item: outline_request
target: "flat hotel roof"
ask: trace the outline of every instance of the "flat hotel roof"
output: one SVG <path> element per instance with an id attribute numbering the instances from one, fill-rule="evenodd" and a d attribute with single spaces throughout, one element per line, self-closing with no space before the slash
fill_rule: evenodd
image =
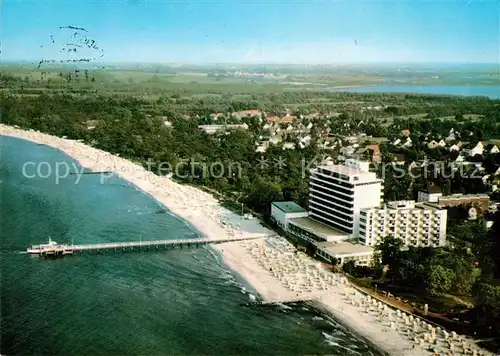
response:
<path id="1" fill-rule="evenodd" d="M 355 244 L 348 242 L 319 242 L 315 244 L 319 249 L 328 251 L 329 252 L 336 256 L 343 255 L 360 254 L 364 254 L 373 253 L 374 249 L 372 247 L 360 244 Z"/>
<path id="2" fill-rule="evenodd" d="M 357 177 L 358 181 L 353 184 L 359 184 L 371 182 L 375 183 L 380 182 L 378 183 L 383 183 L 383 179 L 378 179 L 375 172 L 368 172 L 358 169 L 349 167 L 342 165 L 329 165 L 325 166 L 319 166 L 320 169 L 325 170 L 324 174 L 328 176 L 328 171 L 332 172 L 337 173 L 350 179 L 350 177 Z"/>
<path id="3" fill-rule="evenodd" d="M 327 237 L 347 238 L 350 235 L 346 233 L 324 224 L 316 221 L 308 217 L 302 218 L 294 218 L 289 220 L 289 222 L 295 225 L 313 233 Z"/>
<path id="4" fill-rule="evenodd" d="M 296 203 L 292 201 L 285 201 L 283 202 L 273 202 L 272 204 L 278 208 L 279 209 L 286 213 L 298 213 L 307 212 L 307 210 L 303 208 L 299 205 Z"/>
<path id="5" fill-rule="evenodd" d="M 319 168 L 333 172 L 339 173 L 347 176 L 356 175 L 370 174 L 370 172 L 367 172 L 356 168 L 352 168 L 344 165 L 323 165 L 325 166 L 321 166 L 317 167 Z"/>

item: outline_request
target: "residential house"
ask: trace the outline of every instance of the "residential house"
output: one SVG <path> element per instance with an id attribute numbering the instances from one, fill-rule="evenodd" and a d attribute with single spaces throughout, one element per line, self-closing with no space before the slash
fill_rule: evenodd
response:
<path id="1" fill-rule="evenodd" d="M 438 146 L 442 147 L 446 147 L 446 143 L 445 141 L 441 139 L 438 143 Z"/>
<path id="2" fill-rule="evenodd" d="M 359 142 L 359 138 L 356 136 L 348 136 L 344 138 L 345 140 L 346 141 L 350 143 L 351 144 L 357 144 Z"/>
<path id="3" fill-rule="evenodd" d="M 319 117 L 319 113 L 311 113 L 313 114 L 300 115 L 301 118 L 310 119 L 317 119 Z"/>
<path id="4" fill-rule="evenodd" d="M 404 165 L 406 161 L 405 159 L 405 155 L 404 154 L 400 154 L 396 153 L 397 154 L 393 154 L 393 161 L 392 163 L 396 165 Z"/>
<path id="5" fill-rule="evenodd" d="M 300 134 L 305 132 L 306 131 L 306 127 L 301 123 L 299 123 L 296 128 L 295 131 L 295 133 Z"/>
<path id="6" fill-rule="evenodd" d="M 280 119 L 280 122 L 287 123 L 291 123 L 297 119 L 297 117 L 289 114 L 288 112 L 287 114 Z"/>
<path id="7" fill-rule="evenodd" d="M 377 144 L 373 144 L 375 145 L 370 145 L 366 146 L 366 148 L 369 152 L 371 156 L 372 161 L 376 163 L 381 163 L 382 155 L 381 157 L 380 146 Z"/>
<path id="8" fill-rule="evenodd" d="M 410 130 L 406 129 L 404 130 L 402 130 L 401 133 L 403 136 L 408 137 L 410 136 Z"/>
<path id="9" fill-rule="evenodd" d="M 280 135 L 274 135 L 269 138 L 269 143 L 273 144 L 277 144 L 282 141 L 282 139 Z"/>
<path id="10" fill-rule="evenodd" d="M 328 155 L 324 157 L 323 158 L 321 162 L 321 165 L 333 165 L 334 163 L 334 161 L 332 157 Z"/>
<path id="11" fill-rule="evenodd" d="M 246 117 L 253 116 L 257 116 L 259 117 L 263 115 L 263 113 L 261 110 L 255 109 L 257 110 L 246 110 L 235 112 L 232 113 L 232 116 L 240 119 Z"/>
<path id="12" fill-rule="evenodd" d="M 495 154 L 500 152 L 499 148 L 494 144 L 487 144 L 484 150 L 485 151 L 490 154 Z"/>
<path id="13" fill-rule="evenodd" d="M 267 149 L 264 145 L 261 144 L 257 146 L 255 150 L 255 152 L 260 153 L 265 153 Z"/>
<path id="14" fill-rule="evenodd" d="M 359 148 L 359 146 L 354 154 L 359 158 L 357 159 L 361 159 L 365 160 L 370 158 L 370 153 L 366 147 Z"/>
<path id="15" fill-rule="evenodd" d="M 355 152 L 356 151 L 354 147 L 350 146 L 346 146 L 348 147 L 342 147 L 340 150 L 341 153 L 346 156 L 352 156 Z"/>
<path id="16" fill-rule="evenodd" d="M 484 149 L 484 145 L 479 141 L 474 148 L 472 148 L 469 152 L 469 156 L 473 156 L 472 157 L 476 155 L 483 155 Z"/>
<path id="17" fill-rule="evenodd" d="M 462 147 L 462 143 L 460 141 L 458 142 L 457 143 L 452 145 L 453 146 L 450 146 L 449 150 L 452 151 L 460 151 L 461 147 Z"/>
<path id="18" fill-rule="evenodd" d="M 322 137 L 320 138 L 319 138 L 317 143 L 319 147 L 323 148 L 324 149 L 332 149 L 336 147 L 337 145 L 337 138 L 333 137 Z"/>
<path id="19" fill-rule="evenodd" d="M 300 139 L 300 142 L 304 144 L 305 146 L 309 146 L 311 140 L 311 136 L 309 135 L 307 135 L 305 136 Z"/>
<path id="20" fill-rule="evenodd" d="M 427 147 L 430 149 L 434 149 L 440 146 L 439 145 L 439 144 L 434 140 L 433 140 L 427 144 Z"/>
<path id="21" fill-rule="evenodd" d="M 450 142 L 456 140 L 456 137 L 454 133 L 452 131 L 445 139 L 446 142 Z"/>
<path id="22" fill-rule="evenodd" d="M 405 142 L 402 146 L 407 148 L 412 147 L 412 141 L 410 137 L 408 137 Z"/>

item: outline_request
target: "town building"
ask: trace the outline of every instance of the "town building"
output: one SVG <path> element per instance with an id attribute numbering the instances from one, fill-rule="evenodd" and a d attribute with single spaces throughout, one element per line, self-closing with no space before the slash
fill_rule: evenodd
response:
<path id="1" fill-rule="evenodd" d="M 406 137 L 409 137 L 411 133 L 410 130 L 406 129 L 405 129 L 401 131 L 401 134 Z"/>
<path id="2" fill-rule="evenodd" d="M 438 147 L 440 145 L 434 140 L 433 140 L 427 144 L 427 147 L 430 149 L 434 149 Z"/>
<path id="3" fill-rule="evenodd" d="M 340 242 L 348 239 L 349 235 L 339 230 L 310 218 L 311 217 L 302 217 L 300 218 L 293 218 L 288 221 L 287 228 L 287 232 L 296 237 L 303 240 L 314 244 L 318 242 Z"/>
<path id="4" fill-rule="evenodd" d="M 234 112 L 231 114 L 232 116 L 240 119 L 242 118 L 255 116 L 256 117 L 260 117 L 266 114 L 262 111 L 257 109 L 252 109 L 254 110 L 246 110 L 235 112 Z"/>
<path id="5" fill-rule="evenodd" d="M 411 138 L 409 137 L 408 136 L 405 142 L 405 143 L 402 144 L 402 146 L 407 148 L 412 147 L 413 144 Z"/>
<path id="6" fill-rule="evenodd" d="M 475 147 L 472 148 L 469 152 L 469 156 L 474 157 L 472 156 L 478 155 L 482 155 L 484 151 L 484 146 L 482 142 L 478 142 Z"/>
<path id="7" fill-rule="evenodd" d="M 350 235 L 334 228 L 330 226 L 314 220 L 307 216 L 307 211 L 293 202 L 273 202 L 271 206 L 271 211 L 272 219 L 280 226 L 284 229 L 286 233 L 297 240 L 312 244 L 316 250 L 316 255 L 328 262 L 340 265 L 352 260 L 357 265 L 366 266 L 372 264 L 374 249 L 370 246 L 349 242 Z"/>
<path id="8" fill-rule="evenodd" d="M 359 243 L 371 246 L 375 246 L 380 240 L 386 236 L 391 236 L 401 239 L 406 246 L 427 246 L 431 247 L 444 246 L 446 239 L 447 210 L 439 205 L 431 203 L 415 203 L 415 201 L 393 201 L 381 208 L 375 208 L 361 209 L 360 214 Z"/>
<path id="9" fill-rule="evenodd" d="M 366 146 L 366 148 L 370 154 L 373 162 L 378 164 L 382 162 L 382 157 L 380 149 L 380 146 L 377 144 L 372 144 L 374 145 L 370 145 Z"/>
<path id="10" fill-rule="evenodd" d="M 446 233 L 447 211 L 445 207 L 438 204 L 441 193 L 439 187 L 430 185 L 423 191 L 419 198 L 425 202 L 405 201 L 390 202 L 381 207 L 383 180 L 377 178 L 375 173 L 369 172 L 369 162 L 363 162 L 347 159 L 344 165 L 323 165 L 311 170 L 309 185 L 310 196 L 309 203 L 309 212 L 293 202 L 273 202 L 271 206 L 271 218 L 291 236 L 311 244 L 316 248 L 316 254 L 329 262 L 333 261 L 341 265 L 349 261 L 354 261 L 358 265 L 370 265 L 373 261 L 373 247 L 384 237 L 389 235 L 401 239 L 406 246 L 427 246 L 432 247 L 443 246 L 446 241 Z"/>
<path id="11" fill-rule="evenodd" d="M 456 143 L 458 144 L 452 144 L 454 145 L 450 146 L 449 150 L 452 151 L 454 151 L 459 152 L 461 148 L 461 147 L 460 143 Z"/>
<path id="12" fill-rule="evenodd" d="M 405 165 L 406 161 L 405 155 L 400 153 L 394 153 L 392 158 L 393 158 L 391 163 L 393 164 L 391 165 Z"/>
<path id="13" fill-rule="evenodd" d="M 374 249 L 369 246 L 347 242 L 322 242 L 316 244 L 316 255 L 331 263 L 335 261 L 337 265 L 342 265 L 350 261 L 354 261 L 357 266 L 368 266 L 372 265 L 374 256 Z"/>
<path id="14" fill-rule="evenodd" d="M 247 130 L 249 125 L 245 124 L 229 124 L 227 125 L 198 125 L 198 128 L 203 131 L 204 131 L 208 134 L 214 134 L 218 132 L 224 132 L 228 130 Z"/>
<path id="15" fill-rule="evenodd" d="M 452 131 L 445 139 L 446 143 L 447 142 L 455 141 L 456 139 L 456 137 L 454 133 Z"/>
<path id="16" fill-rule="evenodd" d="M 439 197 L 437 203 L 441 206 L 446 208 L 450 208 L 462 206 L 468 208 L 475 208 L 477 215 L 481 216 L 488 212 L 489 207 L 490 203 L 490 197 L 486 194 L 451 194 L 453 195 L 443 196 Z"/>
<path id="17" fill-rule="evenodd" d="M 489 154 L 496 154 L 500 152 L 500 149 L 494 144 L 487 144 L 484 149 L 485 152 Z"/>
<path id="18" fill-rule="evenodd" d="M 369 162 L 362 162 L 351 160 L 346 160 L 345 165 L 336 165 L 320 166 L 311 170 L 309 186 L 310 197 L 309 202 L 310 214 L 311 218 L 344 232 L 354 237 L 358 236 L 359 228 L 359 210 L 363 208 L 379 207 L 382 201 L 382 188 L 383 180 L 377 178 L 375 173 L 369 171 Z"/>

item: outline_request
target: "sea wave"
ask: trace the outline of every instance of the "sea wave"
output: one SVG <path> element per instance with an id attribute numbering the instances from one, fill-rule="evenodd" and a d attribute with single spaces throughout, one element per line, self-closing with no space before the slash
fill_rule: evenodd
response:
<path id="1" fill-rule="evenodd" d="M 325 332 L 321 332 L 324 337 L 326 342 L 331 346 L 337 347 L 343 349 L 347 351 L 351 354 L 356 355 L 362 355 L 361 353 L 348 347 L 343 346 L 338 343 L 339 339 L 338 339 L 331 335 Z"/>

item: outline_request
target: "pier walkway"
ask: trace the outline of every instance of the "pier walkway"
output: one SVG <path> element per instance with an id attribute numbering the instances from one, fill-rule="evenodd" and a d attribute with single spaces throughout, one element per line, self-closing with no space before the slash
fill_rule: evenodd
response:
<path id="1" fill-rule="evenodd" d="M 105 252 L 110 250 L 115 251 L 125 251 L 147 249 L 149 250 L 162 248 L 189 247 L 198 247 L 203 245 L 224 243 L 256 239 L 270 237 L 275 235 L 256 235 L 258 236 L 244 237 L 237 237 L 224 239 L 210 238 L 198 238 L 176 239 L 163 240 L 124 242 L 106 243 L 91 244 L 71 245 L 58 245 L 44 246 L 39 248 L 36 253 L 32 252 L 30 253 L 44 256 L 56 256 L 71 255 L 77 253 L 82 253 L 86 251 Z"/>

